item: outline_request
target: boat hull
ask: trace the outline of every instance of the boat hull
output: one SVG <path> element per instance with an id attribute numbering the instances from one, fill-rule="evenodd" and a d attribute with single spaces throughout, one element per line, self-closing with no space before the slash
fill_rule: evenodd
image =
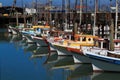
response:
<path id="1" fill-rule="evenodd" d="M 107 62 L 95 59 L 91 59 L 93 70 L 93 71 L 97 71 L 100 72 L 98 71 L 111 72 L 120 72 L 120 65 L 116 64 L 114 64 Z"/>
<path id="2" fill-rule="evenodd" d="M 72 55 L 70 51 L 67 50 L 67 47 L 63 46 L 54 45 L 54 46 L 57 51 L 58 55 L 63 56 L 67 56 Z"/>
<path id="3" fill-rule="evenodd" d="M 112 72 L 120 72 L 120 63 L 119 65 L 120 60 L 118 59 L 105 57 L 105 55 L 102 55 L 93 53 L 93 55 L 91 52 L 87 52 L 86 50 L 85 55 L 89 57 L 92 64 L 93 70 L 94 71 L 99 71 Z"/>

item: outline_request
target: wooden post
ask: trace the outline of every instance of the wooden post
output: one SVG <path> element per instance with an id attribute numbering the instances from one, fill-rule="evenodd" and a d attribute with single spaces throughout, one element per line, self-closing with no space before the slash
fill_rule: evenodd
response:
<path id="1" fill-rule="evenodd" d="M 113 51 L 114 49 L 114 44 L 113 40 L 114 30 L 114 26 L 113 19 L 111 19 L 110 32 L 110 50 Z"/>
<path id="2" fill-rule="evenodd" d="M 18 17 L 18 12 L 16 10 L 16 25 L 17 27 L 19 22 Z"/>
<path id="3" fill-rule="evenodd" d="M 77 34 L 77 22 L 75 22 L 74 24 L 74 28 L 73 31 L 74 29 L 74 34 Z"/>

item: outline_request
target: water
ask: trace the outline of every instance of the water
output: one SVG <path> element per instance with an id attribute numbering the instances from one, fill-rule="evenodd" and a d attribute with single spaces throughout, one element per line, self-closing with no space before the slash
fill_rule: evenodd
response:
<path id="1" fill-rule="evenodd" d="M 93 73 L 91 70 L 91 65 L 89 64 L 75 64 L 73 63 L 73 59 L 71 56 L 67 57 L 63 56 L 57 56 L 57 54 L 55 52 L 51 55 L 49 57 L 47 47 L 38 47 L 34 44 L 28 44 L 24 42 L 26 41 L 22 39 L 20 35 L 12 35 L 7 33 L 6 30 L 0 30 L 0 80 L 115 80 L 120 80 L 120 73 Z"/>

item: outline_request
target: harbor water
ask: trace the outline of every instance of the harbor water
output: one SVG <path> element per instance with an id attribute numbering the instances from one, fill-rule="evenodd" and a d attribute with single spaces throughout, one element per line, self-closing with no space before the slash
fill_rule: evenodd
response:
<path id="1" fill-rule="evenodd" d="M 75 64 L 72 56 L 58 56 L 56 52 L 54 52 L 51 54 L 49 54 L 49 52 L 48 47 L 37 47 L 37 45 L 36 44 L 32 44 L 26 43 L 25 39 L 22 38 L 21 35 L 13 35 L 9 33 L 8 33 L 6 29 L 0 29 L 0 80 L 120 80 L 120 73 L 104 72 L 93 72 L 92 69 L 91 64 Z"/>

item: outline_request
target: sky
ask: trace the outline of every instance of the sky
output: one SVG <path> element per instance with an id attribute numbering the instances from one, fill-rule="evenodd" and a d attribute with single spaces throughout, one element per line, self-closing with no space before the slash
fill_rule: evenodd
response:
<path id="1" fill-rule="evenodd" d="M 23 4 L 31 4 L 33 2 L 31 1 L 35 1 L 37 0 L 16 0 L 17 1 L 16 4 L 18 6 L 22 6 L 22 1 L 23 1 Z M 12 6 L 14 0 L 0 0 L 0 4 L 1 2 L 3 6 Z M 51 0 L 53 1 L 53 5 L 61 5 L 62 1 L 63 0 Z M 100 4 L 109 4 L 110 2 L 110 0 L 97 0 L 101 2 Z M 38 0 L 36 1 L 38 2 L 44 3 L 48 1 L 46 0 Z M 94 3 L 92 2 L 95 0 L 87 0 L 88 2 L 89 5 Z M 70 0 L 72 4 L 73 3 L 74 5 L 75 1 L 76 0 Z M 114 1 L 116 0 L 112 0 L 112 2 Z M 82 0 L 85 1 L 86 1 L 86 0 Z M 81 0 L 77 0 L 79 1 Z"/>

